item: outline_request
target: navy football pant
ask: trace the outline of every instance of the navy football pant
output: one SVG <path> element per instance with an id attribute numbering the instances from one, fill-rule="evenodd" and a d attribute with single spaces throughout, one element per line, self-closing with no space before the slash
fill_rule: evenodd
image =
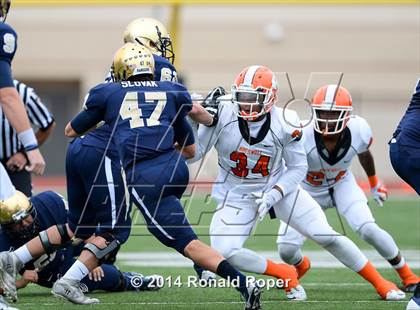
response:
<path id="1" fill-rule="evenodd" d="M 420 194 L 420 144 L 418 148 L 401 145 L 397 142 L 390 144 L 390 157 L 392 165 L 396 173 L 416 191 L 419 196 Z"/>
<path id="2" fill-rule="evenodd" d="M 156 158 L 139 162 L 126 170 L 127 182 L 132 200 L 144 216 L 148 229 L 161 243 L 176 250 L 184 255 L 184 249 L 189 243 L 197 238 L 188 221 L 183 208 L 179 200 L 184 192 L 189 180 L 189 172 L 184 157 L 175 151 L 170 153 L 162 155 Z"/>
<path id="3" fill-rule="evenodd" d="M 123 243 L 128 239 L 130 232 L 131 224 L 130 211 L 125 199 L 125 189 L 121 171 L 121 165 L 118 157 L 110 158 L 104 155 L 103 150 L 87 145 L 83 145 L 83 139 L 78 138 L 70 143 L 67 151 L 66 164 L 67 188 L 69 207 L 69 225 L 77 237 L 85 239 L 89 237 L 96 232 L 104 233 L 105 232 L 110 233 L 119 241 Z"/>

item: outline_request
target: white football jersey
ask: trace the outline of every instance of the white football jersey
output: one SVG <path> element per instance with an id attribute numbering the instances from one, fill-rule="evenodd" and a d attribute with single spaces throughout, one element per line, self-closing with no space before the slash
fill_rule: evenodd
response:
<path id="1" fill-rule="evenodd" d="M 203 126 L 199 127 L 198 157 L 201 157 L 214 146 L 218 154 L 219 172 L 213 190 L 213 197 L 223 195 L 228 191 L 232 193 L 243 194 L 259 191 L 264 191 L 273 187 L 286 169 L 285 159 L 290 158 L 287 162 L 302 161 L 304 163 L 296 163 L 296 165 L 302 164 L 306 167 L 305 151 L 302 143 L 290 143 L 299 141 L 302 135 L 301 130 L 287 124 L 282 117 L 283 109 L 274 106 L 271 111 L 263 120 L 256 122 L 248 122 L 237 116 L 238 109 L 236 105 L 222 98 L 219 108 L 219 119 L 216 126 L 210 128 Z M 297 113 L 291 110 L 285 110 L 285 116 L 292 123 L 299 124 Z"/>
<path id="2" fill-rule="evenodd" d="M 333 152 L 329 154 L 322 141 L 321 136 L 314 131 L 314 126 L 313 121 L 303 129 L 303 140 L 307 154 L 308 168 L 307 176 L 303 182 L 303 186 L 306 190 L 311 191 L 324 190 L 332 186 L 344 178 L 348 172 L 352 160 L 356 155 L 367 151 L 372 141 L 372 132 L 366 120 L 358 116 L 352 116 L 342 134 L 342 137 Z"/>

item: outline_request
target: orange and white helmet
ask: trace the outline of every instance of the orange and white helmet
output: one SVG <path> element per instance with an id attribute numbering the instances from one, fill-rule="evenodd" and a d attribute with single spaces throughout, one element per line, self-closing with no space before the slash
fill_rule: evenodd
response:
<path id="1" fill-rule="evenodd" d="M 277 82 L 274 73 L 268 68 L 264 66 L 255 65 L 246 68 L 239 73 L 232 86 L 232 102 L 237 104 L 239 109 L 238 112 L 238 116 L 246 120 L 255 120 L 264 114 L 269 113 L 275 102 L 277 97 Z"/>
<path id="2" fill-rule="evenodd" d="M 311 104 L 313 111 L 315 121 L 314 124 L 314 130 L 324 135 L 331 135 L 340 133 L 344 130 L 349 119 L 352 109 L 352 99 L 348 90 L 341 86 L 335 85 L 325 85 L 316 91 Z M 326 112 L 331 112 L 329 117 L 325 117 Z"/>

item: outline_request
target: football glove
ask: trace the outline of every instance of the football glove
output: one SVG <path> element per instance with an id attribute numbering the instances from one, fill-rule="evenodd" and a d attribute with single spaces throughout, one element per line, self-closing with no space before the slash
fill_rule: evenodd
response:
<path id="1" fill-rule="evenodd" d="M 378 206 L 382 207 L 384 202 L 387 200 L 388 196 L 388 191 L 386 187 L 379 181 L 375 186 L 371 188 L 371 192 L 375 201 L 378 205 Z"/>
<path id="2" fill-rule="evenodd" d="M 222 96 L 226 95 L 226 92 L 224 88 L 220 86 L 218 86 L 209 92 L 203 101 L 203 106 L 213 117 L 213 122 L 207 127 L 211 127 L 216 125 L 218 121 L 218 110 L 219 102 L 217 99 Z"/>
<path id="3" fill-rule="evenodd" d="M 277 189 L 273 188 L 267 192 L 261 193 L 263 192 L 255 192 L 251 193 L 251 195 L 255 200 L 256 203 L 258 207 L 258 216 L 260 221 L 262 221 L 263 220 L 265 216 L 274 205 L 283 198 L 283 196 L 282 192 Z"/>

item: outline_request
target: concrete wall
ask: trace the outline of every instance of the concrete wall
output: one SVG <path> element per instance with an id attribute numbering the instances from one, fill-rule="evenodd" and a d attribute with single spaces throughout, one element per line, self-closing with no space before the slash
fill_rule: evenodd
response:
<path id="1" fill-rule="evenodd" d="M 178 68 L 183 74 L 190 89 L 204 92 L 216 85 L 221 85 L 229 88 L 235 76 L 243 67 L 253 64 L 264 64 L 278 72 L 282 104 L 291 96 L 283 72 L 287 71 L 291 78 L 296 97 L 300 98 L 304 95 L 311 72 L 344 72 L 343 84 L 352 92 L 357 113 L 369 120 L 375 135 L 375 142 L 372 148 L 375 155 L 379 173 L 386 178 L 394 180 L 395 176 L 389 163 L 387 151 L 387 142 L 406 107 L 419 72 L 419 20 L 418 9 L 414 6 L 327 6 L 290 6 L 189 6 L 181 9 L 179 34 L 177 38 L 178 50 Z M 114 52 L 120 45 L 122 32 L 129 20 L 142 16 L 155 16 L 167 23 L 170 11 L 168 7 L 128 6 L 122 7 L 104 7 L 22 8 L 13 8 L 8 21 L 19 32 L 19 48 L 14 64 L 14 72 L 17 77 L 28 80 L 80 80 L 80 99 L 91 86 L 101 82 L 107 71 Z M 336 80 L 337 74 L 318 74 L 313 76 L 309 93 L 319 86 Z M 303 112 L 304 107 L 296 107 Z M 50 102 L 54 106 L 60 103 Z M 360 175 L 360 168 L 355 170 Z"/>

